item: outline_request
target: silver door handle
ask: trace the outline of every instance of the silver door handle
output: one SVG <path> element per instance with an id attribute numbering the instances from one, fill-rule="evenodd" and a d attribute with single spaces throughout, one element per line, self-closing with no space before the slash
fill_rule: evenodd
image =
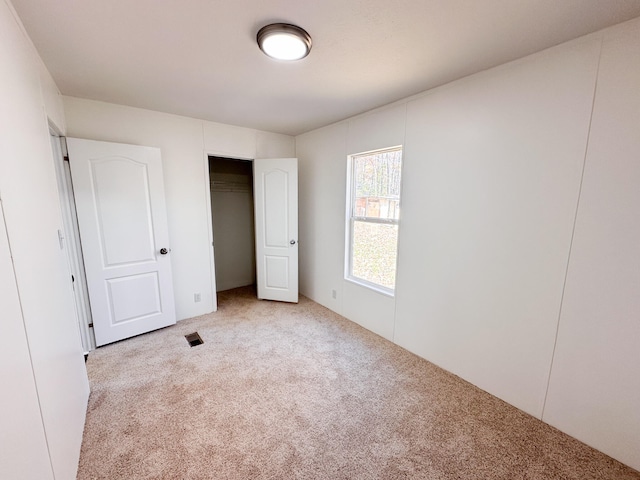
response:
<path id="1" fill-rule="evenodd" d="M 290 244 L 293 245 L 297 244 L 296 243 L 296 240 L 290 240 Z"/>
<path id="2" fill-rule="evenodd" d="M 161 248 L 159 253 L 162 255 L 164 255 L 168 254 L 171 250 L 172 249 L 162 248 Z"/>

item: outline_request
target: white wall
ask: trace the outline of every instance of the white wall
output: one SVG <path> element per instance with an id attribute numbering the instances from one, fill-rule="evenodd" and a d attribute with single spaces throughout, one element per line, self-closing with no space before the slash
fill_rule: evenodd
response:
<path id="1" fill-rule="evenodd" d="M 300 160 L 300 229 L 301 293 L 452 372 L 529 413 L 552 424 L 640 470 L 640 376 L 636 373 L 640 361 L 637 287 L 640 283 L 640 226 L 636 216 L 638 175 L 638 129 L 640 20 L 635 20 L 444 86 L 379 110 L 296 137 L 297 156 Z M 404 146 L 402 192 L 396 297 L 389 298 L 344 280 L 346 163 L 348 154 L 399 144 Z M 573 237 L 587 145 L 589 149 L 576 233 Z M 560 316 L 566 278 L 567 296 Z M 593 125 L 589 136 L 596 83 Z"/>
<path id="2" fill-rule="evenodd" d="M 552 372 L 543 420 L 606 452 L 616 452 L 614 456 L 640 470 L 640 166 L 640 21 L 635 21 L 607 32 L 604 40 L 583 183 Z"/>
<path id="3" fill-rule="evenodd" d="M 254 206 L 253 197 L 250 192 L 215 191 L 211 194 L 215 252 L 216 290 L 221 291 L 254 284 L 256 277 L 255 248 L 254 239 L 255 235 L 253 210 Z"/>
<path id="4" fill-rule="evenodd" d="M 342 305 L 344 285 L 343 277 L 345 229 L 344 217 L 345 213 L 346 171 L 346 141 L 349 127 L 345 122 L 311 132 L 296 138 L 296 154 L 299 159 L 299 286 L 301 293 L 343 315 Z M 336 298 L 332 298 L 332 290 L 336 290 Z"/>
<path id="5" fill-rule="evenodd" d="M 44 429 L 40 414 L 37 392 L 19 298 L 2 210 L 0 209 L 0 309 L 2 316 L 0 323 L 0 377 L 3 387 L 0 399 L 0 478 L 15 478 L 46 479 L 53 479 Z"/>
<path id="6" fill-rule="evenodd" d="M 407 107 L 407 128 L 397 289 L 396 342 L 540 419 L 542 412 L 556 330 L 588 132 L 599 51 L 599 39 L 590 37 L 469 78 L 410 102 Z"/>
<path id="7" fill-rule="evenodd" d="M 0 356 L 2 393 L 0 404 L 2 419 L 0 439 L 0 478 L 48 479 L 54 477 L 58 480 L 75 478 L 88 396 L 88 384 L 73 303 L 70 276 L 64 253 L 59 246 L 58 231 L 62 226 L 54 166 L 48 131 L 47 116 L 61 132 L 65 128 L 59 93 L 9 3 L 2 0 L 0 8 L 0 130 L 2 137 L 0 156 L 0 192 L 4 224 L 0 231 L 0 290 L 2 325 Z"/>
<path id="8" fill-rule="evenodd" d="M 211 220 L 207 154 L 246 159 L 293 156 L 295 150 L 293 137 L 118 105 L 70 97 L 63 97 L 68 136 L 89 139 L 158 147 L 162 152 L 173 274 L 177 319 L 184 319 L 210 312 L 216 309 L 210 225 Z M 194 293 L 200 293 L 202 301 L 198 303 L 194 302 Z"/>

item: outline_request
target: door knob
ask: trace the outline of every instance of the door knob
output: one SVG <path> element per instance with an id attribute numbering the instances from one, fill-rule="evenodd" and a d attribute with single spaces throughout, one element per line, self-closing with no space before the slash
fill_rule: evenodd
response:
<path id="1" fill-rule="evenodd" d="M 165 255 L 168 253 L 169 253 L 170 249 L 165 248 L 161 248 L 160 250 L 160 254 Z"/>
<path id="2" fill-rule="evenodd" d="M 296 241 L 294 240 L 290 240 L 290 244 L 293 245 L 297 244 L 296 243 Z"/>

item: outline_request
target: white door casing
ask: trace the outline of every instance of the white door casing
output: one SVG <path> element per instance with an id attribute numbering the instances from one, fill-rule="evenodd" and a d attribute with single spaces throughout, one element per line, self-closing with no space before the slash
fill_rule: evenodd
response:
<path id="1" fill-rule="evenodd" d="M 106 344 L 176 323 L 161 157 L 160 150 L 156 148 L 68 138 L 67 143 L 92 314 L 97 347 Z"/>
<path id="2" fill-rule="evenodd" d="M 258 298 L 298 303 L 298 191 L 297 158 L 284 158 L 280 159 L 254 159 L 254 178 L 257 280 Z"/>
<path id="3" fill-rule="evenodd" d="M 51 133 L 50 137 L 53 153 L 53 158 L 58 186 L 63 224 L 64 238 L 60 238 L 66 254 L 69 265 L 70 273 L 73 279 L 72 283 L 75 306 L 83 349 L 85 354 L 96 348 L 92 329 L 88 326 L 92 323 L 90 308 L 90 304 L 82 257 L 82 252 L 77 222 L 77 215 L 74 202 L 69 163 L 64 161 L 63 151 L 63 144 L 64 138 Z M 64 148 L 66 152 L 66 143 Z"/>

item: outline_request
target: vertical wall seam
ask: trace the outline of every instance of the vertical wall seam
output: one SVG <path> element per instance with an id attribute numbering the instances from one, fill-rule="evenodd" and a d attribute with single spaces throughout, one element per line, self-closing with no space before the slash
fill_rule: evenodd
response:
<path id="1" fill-rule="evenodd" d="M 547 377 L 547 384 L 544 397 L 541 415 L 541 420 L 544 419 L 547 403 L 558 340 L 560 324 L 564 305 L 564 300 L 574 241 L 576 228 L 582 193 L 587 157 L 589 151 L 589 147 L 596 97 L 602 54 L 604 39 L 604 33 L 600 39 L 600 46 L 596 70 L 596 77 L 594 82 L 589 123 L 587 131 L 587 137 L 584 152 L 582 170 L 579 185 L 574 218 L 567 259 L 558 315 L 556 327 L 555 335 L 550 364 Z"/>
<path id="2" fill-rule="evenodd" d="M 36 396 L 46 446 L 52 477 L 55 480 L 55 472 L 51 455 L 51 451 L 45 425 L 44 417 L 42 411 L 42 405 L 34 368 L 33 363 L 33 357 L 31 351 L 31 346 L 29 340 L 29 336 L 26 327 L 23 304 L 17 278 L 13 253 L 11 245 L 11 241 L 8 234 L 9 230 L 6 222 L 6 218 L 4 210 L 4 205 L 0 197 L 0 212 L 2 216 L 11 262 L 13 275 L 16 287 L 16 293 L 17 293 L 23 328 L 27 345 L 27 351 L 29 358 Z"/>
<path id="3" fill-rule="evenodd" d="M 340 285 L 340 298 L 338 305 L 340 309 L 339 314 L 346 317 L 344 309 L 345 300 L 346 269 L 348 252 L 347 237 L 347 231 L 348 227 L 347 222 L 347 204 L 349 184 L 348 172 L 349 170 L 349 163 L 348 159 L 349 143 L 351 128 L 351 119 L 349 119 L 344 122 L 346 125 L 343 138 L 342 161 L 346 161 L 346 165 L 342 164 L 345 172 L 345 182 L 343 186 L 343 194 L 344 202 L 342 210 L 342 223 L 343 229 L 342 242 L 342 261 L 340 275 L 342 281 Z"/>
<path id="4" fill-rule="evenodd" d="M 398 234 L 396 260 L 396 284 L 394 290 L 394 302 L 393 325 L 391 341 L 396 344 L 396 330 L 397 318 L 398 292 L 397 288 L 398 282 L 398 267 L 400 263 L 400 230 L 402 219 L 400 218 L 398 226 Z M 404 172 L 406 155 L 406 134 L 407 130 L 408 102 L 405 102 L 404 123 L 404 127 L 402 143 L 402 172 Z M 402 215 L 402 207 L 403 185 L 405 176 L 401 172 L 400 201 L 400 215 Z"/>
<path id="5" fill-rule="evenodd" d="M 211 192 L 209 156 L 206 145 L 205 132 L 205 121 L 200 121 L 202 137 L 202 149 L 204 160 L 205 197 L 205 210 L 207 217 L 206 221 L 207 229 L 207 242 L 209 261 L 209 275 L 211 295 L 211 304 L 212 312 L 218 311 L 217 296 L 217 279 L 215 273 L 215 247 L 213 241 L 213 227 L 212 212 L 213 206 L 211 202 Z"/>
<path id="6" fill-rule="evenodd" d="M 345 164 L 341 164 L 345 173 L 343 191 L 344 202 L 342 206 L 342 217 L 343 233 L 342 244 L 341 287 L 340 314 L 347 317 L 344 310 L 345 300 L 345 291 L 350 261 L 350 247 L 351 237 L 350 214 L 350 198 L 351 192 L 350 177 L 349 142 L 351 137 L 352 123 L 352 119 L 349 119 L 344 122 L 346 126 L 344 133 L 342 154 L 342 158 L 341 162 L 345 160 Z"/>
<path id="7" fill-rule="evenodd" d="M 0 212 L 2 215 L 8 247 L 11 259 L 13 273 L 21 316 L 32 374 L 43 431 L 52 478 L 55 480 L 56 475 L 53 464 L 49 439 L 48 438 L 44 418 L 42 411 L 42 405 L 34 368 L 28 333 L 26 327 L 23 304 L 18 283 L 13 252 L 4 210 L 4 205 L 0 197 Z M 35 57 L 36 64 L 42 61 L 34 45 L 14 7 L 10 1 L 5 0 L 5 4 L 9 10 L 11 15 L 28 47 L 30 55 Z M 36 69 L 35 73 L 38 81 L 39 101 L 44 117 L 44 121 L 48 132 L 49 126 L 47 121 L 48 117 L 46 110 L 42 81 L 40 72 Z"/>

